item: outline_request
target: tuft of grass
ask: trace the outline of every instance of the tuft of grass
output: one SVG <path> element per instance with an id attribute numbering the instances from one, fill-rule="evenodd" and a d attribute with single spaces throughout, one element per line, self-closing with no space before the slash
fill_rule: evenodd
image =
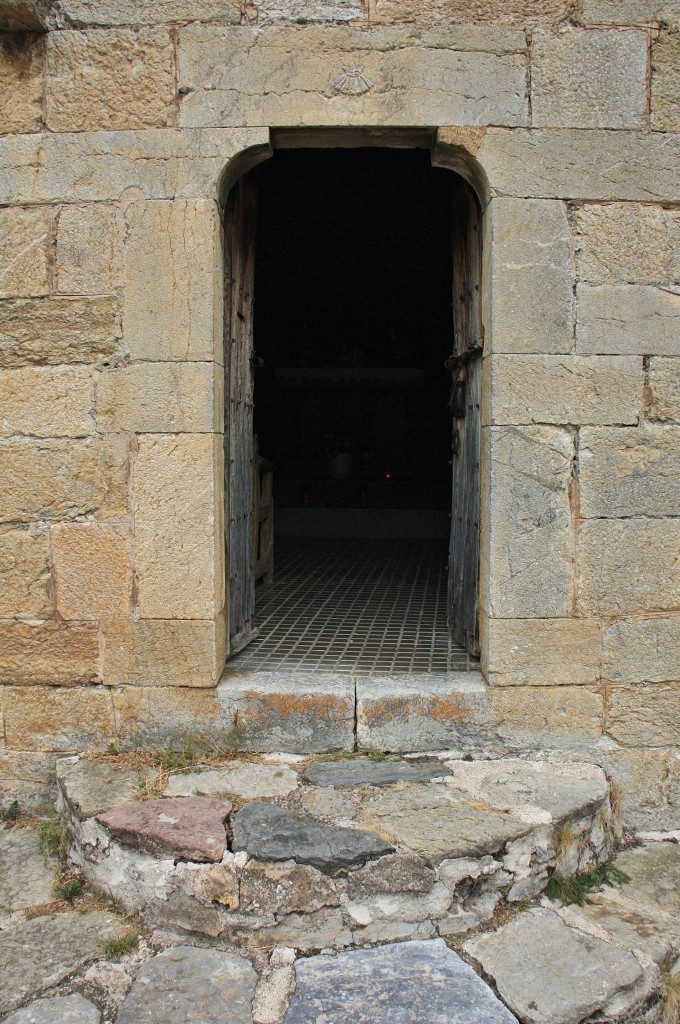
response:
<path id="1" fill-rule="evenodd" d="M 61 868 L 66 865 L 69 841 L 67 828 L 65 822 L 57 816 L 42 822 L 39 829 L 39 837 L 43 854 L 46 860 L 56 858 Z"/>
<path id="2" fill-rule="evenodd" d="M 54 885 L 54 893 L 61 899 L 67 902 L 72 902 L 75 897 L 81 894 L 83 887 L 83 881 L 77 877 L 72 877 Z"/>
<path id="3" fill-rule="evenodd" d="M 680 972 L 672 973 L 668 967 L 662 968 L 662 979 L 660 992 L 661 996 L 661 1019 L 664 1024 L 680 1024 Z"/>
<path id="4" fill-rule="evenodd" d="M 546 894 L 549 899 L 560 902 L 562 906 L 573 905 L 582 906 L 591 902 L 588 896 L 605 886 L 612 887 L 630 882 L 630 877 L 614 865 L 611 860 L 592 868 L 591 871 L 571 877 L 565 877 L 554 871 L 550 876 L 546 890 Z"/>
<path id="5" fill-rule="evenodd" d="M 384 751 L 376 749 L 370 750 L 368 756 L 370 761 L 378 763 L 385 761 L 387 756 Z"/>
<path id="6" fill-rule="evenodd" d="M 19 802 L 16 799 L 11 802 L 4 815 L 7 821 L 16 822 L 19 818 L 21 814 Z"/>
<path id="7" fill-rule="evenodd" d="M 103 949 L 105 956 L 109 959 L 117 960 L 131 952 L 137 947 L 139 941 L 140 933 L 138 927 L 132 927 L 126 934 L 119 938 L 113 938 L 106 940 L 103 944 Z"/>

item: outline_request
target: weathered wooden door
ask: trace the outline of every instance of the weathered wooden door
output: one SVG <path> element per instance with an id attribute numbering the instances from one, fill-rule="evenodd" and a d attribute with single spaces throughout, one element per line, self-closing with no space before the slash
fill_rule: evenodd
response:
<path id="1" fill-rule="evenodd" d="M 255 636 L 254 622 L 255 594 L 253 539 L 253 317 L 254 265 L 256 220 L 256 194 L 254 185 L 242 176 L 229 194 L 225 212 L 225 319 L 224 324 L 226 385 L 225 392 L 225 452 L 226 556 L 228 587 L 229 655 L 235 654 Z"/>
<path id="2" fill-rule="evenodd" d="M 479 565 L 481 356 L 483 344 L 481 317 L 481 221 L 478 203 L 469 186 L 462 181 L 453 190 L 451 212 L 453 253 L 453 354 L 446 364 L 452 373 L 451 411 L 452 415 L 452 512 L 449 557 L 448 606 L 449 626 L 452 639 L 474 656 L 479 656 Z"/>

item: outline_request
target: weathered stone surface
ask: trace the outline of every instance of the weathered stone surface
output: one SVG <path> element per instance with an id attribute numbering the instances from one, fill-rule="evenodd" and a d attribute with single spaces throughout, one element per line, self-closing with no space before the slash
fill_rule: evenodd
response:
<path id="1" fill-rule="evenodd" d="M 495 427 L 485 432 L 489 450 L 490 487 L 494 497 L 491 503 L 489 549 L 490 564 L 493 568 L 488 583 L 489 609 L 494 616 L 515 618 L 538 617 L 566 618 L 571 614 L 573 599 L 573 563 L 575 543 L 570 502 L 570 488 L 573 452 L 573 438 L 567 429 L 548 426 Z M 498 357 L 502 359 L 524 357 Z"/>
<path id="2" fill-rule="evenodd" d="M 447 913 L 451 905 L 452 897 L 451 889 L 438 880 L 427 894 L 399 893 L 390 893 L 376 894 L 357 900 L 351 900 L 343 906 L 344 911 L 357 931 L 357 941 L 364 942 L 378 941 L 382 938 L 417 937 L 416 929 L 423 925 L 430 928 L 433 921 L 442 919 Z M 381 936 L 381 926 L 383 922 L 387 927 Z M 363 928 L 369 928 L 368 936 L 364 935 Z M 395 928 L 393 935 L 389 934 L 391 925 Z"/>
<path id="3" fill-rule="evenodd" d="M 607 732 L 622 745 L 637 747 L 670 746 L 677 743 L 680 732 L 680 682 L 671 685 L 637 686 L 630 687 L 618 686 L 612 687 L 608 699 Z"/>
<path id="4" fill-rule="evenodd" d="M 622 817 L 626 824 L 638 828 L 667 828 L 669 821 L 668 809 L 664 802 L 665 789 L 668 783 L 669 761 L 669 752 L 661 748 L 642 749 L 638 748 L 621 748 L 609 751 L 597 751 L 593 758 L 601 764 L 617 787 L 623 810 Z"/>
<path id="5" fill-rule="evenodd" d="M 50 902 L 53 898 L 54 875 L 50 867 L 46 864 L 38 833 L 25 829 L 7 831 L 0 829 L 0 915 L 4 916 L 31 907 Z"/>
<path id="6" fill-rule="evenodd" d="M 582 921 L 586 924 L 590 923 L 605 930 L 615 942 L 633 950 L 639 950 L 649 956 L 661 967 L 673 954 L 673 950 L 680 950 L 680 923 L 659 914 L 654 914 L 647 905 L 635 906 L 624 889 L 621 894 L 606 892 L 589 897 L 590 902 L 581 907 L 571 907 L 563 916 L 567 922 Z"/>
<path id="7" fill-rule="evenodd" d="M 38 208 L 1 208 L 0 213 L 0 298 L 39 296 L 47 295 L 49 289 L 48 270 L 48 256 L 50 223 L 48 211 Z"/>
<path id="8" fill-rule="evenodd" d="M 522 125 L 527 123 L 525 88 L 526 59 L 523 53 L 474 53 L 456 50 L 457 35 L 433 31 L 420 35 L 404 28 L 326 27 L 270 28 L 265 32 L 246 26 L 235 28 L 191 26 L 179 30 L 179 90 L 183 94 L 179 124 L 186 127 L 264 123 L 272 125 L 368 124 L 427 124 L 437 123 Z M 360 86 L 361 97 L 335 81 L 343 76 L 343 66 L 360 67 L 369 87 Z M 307 59 L 290 64 L 290 52 L 301 48 Z M 412 68 L 415 61 L 419 68 L 418 84 L 413 81 Z"/>
<path id="9" fill-rule="evenodd" d="M 432 783 L 419 786 L 412 786 L 366 800 L 362 808 L 361 821 L 388 839 L 426 856 L 435 861 L 455 857 L 477 856 L 501 849 L 507 841 L 527 833 L 529 826 L 512 815 L 497 811 L 480 801 L 468 801 L 458 796 L 442 783 Z"/>
<path id="10" fill-rule="evenodd" d="M 677 28 L 664 31 L 653 41 L 651 61 L 652 70 L 651 91 L 651 117 L 652 125 L 655 129 L 665 131 L 678 131 L 680 126 L 680 33 Z M 680 16 L 680 4 L 676 15 Z"/>
<path id="11" fill-rule="evenodd" d="M 221 341 L 221 307 L 223 287 L 219 271 L 222 260 L 219 244 L 219 222 L 217 206 L 213 201 L 191 201 L 178 199 L 173 201 L 135 202 L 126 211 L 127 234 L 124 255 L 124 311 L 123 326 L 126 343 L 133 358 L 170 361 L 203 360 L 222 362 Z M 137 370 L 139 386 L 152 374 L 167 371 Z M 209 417 L 215 417 L 212 408 L 206 404 Z"/>
<path id="12" fill-rule="evenodd" d="M 105 641 L 104 654 L 104 680 L 107 685 L 166 687 L 213 687 L 222 669 L 223 659 L 219 625 L 211 621 L 187 620 L 150 620 L 106 622 L 103 628 Z"/>
<path id="13" fill-rule="evenodd" d="M 283 1024 L 315 1024 L 321 1019 L 332 1020 L 338 1024 L 372 1024 L 386 1015 L 394 1024 L 462 1024 L 473 1019 L 489 1024 L 511 1024 L 513 1018 L 488 987 L 440 938 L 432 941 L 414 941 L 368 950 L 353 950 L 334 956 L 319 956 L 298 961 L 296 965 L 296 990 Z"/>
<path id="14" fill-rule="evenodd" d="M 680 616 L 675 615 L 668 617 L 657 617 L 616 622 L 603 630 L 603 676 L 614 683 L 656 682 L 675 681 L 680 675 L 678 656 L 680 649 Z"/>
<path id="15" fill-rule="evenodd" d="M 399 782 L 421 782 L 450 774 L 449 770 L 439 761 L 418 762 L 414 763 L 401 760 L 387 760 L 382 762 L 361 760 L 355 761 L 317 762 L 305 770 L 304 777 L 306 781 L 319 786 L 354 786 L 368 784 L 374 786 L 384 786 Z"/>
<path id="16" fill-rule="evenodd" d="M 127 930 L 127 925 L 107 912 L 91 911 L 85 913 L 69 912 L 50 917 L 41 916 L 12 926 L 4 931 L 0 951 L 0 1012 L 7 1012 L 32 995 L 36 995 L 59 982 L 83 964 L 101 955 L 101 943 L 109 938 L 119 937 Z"/>
<path id="17" fill-rule="evenodd" d="M 74 994 L 66 996 L 58 996 L 37 1000 L 5 1019 L 7 1024 L 99 1024 L 101 1017 L 101 1011 L 92 1003 L 79 994 Z"/>
<path id="18" fill-rule="evenodd" d="M 223 459 L 221 436 L 207 434 L 145 435 L 140 436 L 134 478 L 135 524 L 135 562 L 139 610 L 143 618 L 181 618 L 210 619 L 221 608 L 224 583 L 218 552 L 223 546 L 216 510 L 218 481 L 215 474 L 216 459 Z"/>
<path id="19" fill-rule="evenodd" d="M 377 0 L 377 20 L 390 24 L 401 22 L 421 21 L 428 25 L 441 21 L 448 23 L 453 22 L 471 23 L 512 24 L 522 26 L 527 23 L 559 22 L 568 14 L 567 0 L 540 0 L 531 3 L 526 0 L 509 0 L 501 5 L 489 0 L 427 0 L 423 3 L 416 0 Z"/>
<path id="20" fill-rule="evenodd" d="M 351 799 L 331 787 L 321 788 L 304 788 L 300 795 L 300 803 L 303 810 L 316 817 L 322 817 L 326 816 L 342 818 L 355 818 L 358 808 Z"/>
<path id="21" fill-rule="evenodd" d="M 339 905 L 340 895 L 334 882 L 315 868 L 290 861 L 279 863 L 260 863 L 251 859 L 242 872 L 240 887 L 240 911 L 279 915 L 299 912 L 303 914 L 316 911 L 323 907 Z"/>
<path id="22" fill-rule="evenodd" d="M 636 354 L 645 355 L 664 354 L 673 355 L 677 350 L 677 338 L 680 327 L 680 290 L 665 289 L 642 285 L 602 285 L 596 286 L 580 285 L 577 289 L 577 304 L 576 349 L 581 354 Z"/>
<path id="23" fill-rule="evenodd" d="M 0 436 L 59 437 L 85 437 L 94 433 L 94 420 L 92 414 L 94 387 L 92 371 L 89 367 L 72 367 L 25 367 L 0 370 L 0 407 L 2 411 L 0 422 Z"/>
<path id="24" fill-rule="evenodd" d="M 584 0 L 583 15 L 586 21 L 597 23 L 629 25 L 640 23 L 647 23 L 662 20 L 672 20 L 680 15 L 680 3 L 676 0 Z"/>
<path id="25" fill-rule="evenodd" d="M 586 619 L 565 618 L 501 619 L 490 618 L 487 623 L 487 681 L 492 685 L 530 686 L 592 684 L 599 680 L 601 631 L 598 622 Z"/>
<path id="26" fill-rule="evenodd" d="M 341 910 L 333 908 L 325 908 L 311 914 L 291 914 L 282 918 L 277 924 L 261 928 L 251 934 L 247 941 L 251 949 L 261 948 L 269 949 L 278 945 L 291 946 L 304 952 L 330 948 L 341 948 L 353 943 L 353 934 L 345 924 Z"/>
<path id="27" fill-rule="evenodd" d="M 550 1024 L 561 1022 L 576 1022 L 600 1010 L 606 1020 L 608 1006 L 622 990 L 629 992 L 643 981 L 643 969 L 632 954 L 584 933 L 571 929 L 552 911 L 537 908 L 522 914 L 496 931 L 477 936 L 464 943 L 464 949 L 481 964 L 484 970 L 494 981 L 504 1001 L 523 1021 Z"/>
<path id="28" fill-rule="evenodd" d="M 57 290 L 62 293 L 88 294 L 109 292 L 120 284 L 120 242 L 122 234 L 122 219 L 120 213 L 115 207 L 101 204 L 82 206 L 66 206 L 58 213 L 56 260 Z"/>
<path id="29" fill-rule="evenodd" d="M 200 864 L 186 863 L 177 865 L 175 875 L 180 878 L 183 891 L 189 895 L 195 895 L 201 899 L 216 903 L 231 909 L 237 909 L 239 905 L 239 874 L 236 857 L 230 853 L 224 853 L 221 863 L 210 866 Z M 223 928 L 220 923 L 219 932 Z"/>
<path id="30" fill-rule="evenodd" d="M 492 242 L 490 260 L 491 287 L 491 347 L 494 352 L 539 353 L 554 354 L 571 352 L 573 344 L 572 308 L 573 302 L 571 239 L 565 204 L 553 201 L 494 198 L 487 213 L 491 220 Z"/>
<path id="31" fill-rule="evenodd" d="M 0 704 L 4 714 L 6 744 L 11 748 L 22 751 L 71 751 L 79 749 L 97 749 L 108 744 L 113 737 L 113 728 L 110 694 L 101 687 L 82 687 L 6 685 L 0 692 Z M 21 680 L 15 676 L 14 681 L 20 684 Z"/>
<path id="32" fill-rule="evenodd" d="M 210 22 L 239 25 L 245 16 L 237 4 L 225 4 L 223 0 L 163 0 L 152 6 L 140 5 L 134 0 L 99 0 L 94 8 L 89 0 L 64 0 L 59 9 L 69 25 L 103 25 L 162 24 L 173 22 Z M 318 22 L 341 22 L 364 18 L 364 6 L 357 0 L 266 0 L 260 0 L 249 5 L 246 17 L 250 20 L 256 19 L 259 24 L 274 21 L 291 21 L 295 23 Z"/>
<path id="33" fill-rule="evenodd" d="M 637 423 L 640 412 L 642 381 L 641 359 L 630 356 L 549 356 L 509 354 L 489 357 L 490 387 L 486 423 L 495 425 L 510 424 L 558 424 L 597 425 Z"/>
<path id="34" fill-rule="evenodd" d="M 55 757 L 52 753 L 10 750 L 6 748 L 0 751 L 0 807 L 6 812 L 16 799 L 22 810 L 39 814 L 52 813 L 54 808 L 53 784 Z M 0 695 L 0 708 L 3 701 Z"/>
<path id="35" fill-rule="evenodd" d="M 172 775 L 164 792 L 164 796 L 191 796 L 195 795 L 212 796 L 227 794 L 250 800 L 269 798 L 284 797 L 296 789 L 298 785 L 298 774 L 286 766 L 272 766 L 236 761 L 232 761 L 228 768 L 197 771 L 184 775 Z"/>
<path id="36" fill-rule="evenodd" d="M 554 33 L 539 30 L 533 33 L 531 74 L 532 124 L 538 127 L 615 128 L 641 127 L 645 124 L 647 105 L 647 38 L 645 32 L 612 30 L 590 31 L 576 30 Z"/>
<path id="37" fill-rule="evenodd" d="M 57 132 L 132 129 L 169 125 L 173 121 L 174 77 L 173 47 L 169 32 L 163 29 L 120 30 L 79 32 L 62 31 L 49 36 L 47 53 L 48 69 L 46 87 L 46 122 L 49 129 Z M 87 75 L 82 74 L 82 67 L 87 67 Z"/>
<path id="38" fill-rule="evenodd" d="M 29 522 L 37 520 L 66 520 L 87 515 L 116 518 L 126 515 L 128 510 L 127 475 L 128 441 L 122 437 L 104 441 L 100 440 L 48 439 L 44 440 L 22 439 L 0 442 L 0 475 L 4 481 L 0 495 L 0 522 Z"/>
<path id="39" fill-rule="evenodd" d="M 0 364 L 9 367 L 34 363 L 61 364 L 95 362 L 109 359 L 116 353 L 118 338 L 116 319 L 116 300 L 111 298 L 85 300 L 81 299 L 53 299 L 47 299 L 0 302 Z"/>
<path id="40" fill-rule="evenodd" d="M 676 519 L 633 519 L 622 520 L 589 520 L 582 524 L 579 541 L 579 606 L 581 614 L 612 614 L 676 608 L 680 599 L 680 569 L 678 565 L 678 550 L 680 546 L 680 521 Z"/>
<path id="41" fill-rule="evenodd" d="M 231 1024 L 251 1024 L 250 1008 L 254 993 L 257 976 L 249 961 L 235 954 L 213 950 L 180 946 L 175 948 L 164 950 L 140 968 L 132 988 L 118 1012 L 117 1024 L 153 1024 L 160 1019 L 169 1024 L 223 1024 L 226 1006 Z"/>
<path id="42" fill-rule="evenodd" d="M 192 895 L 181 892 L 173 892 L 165 899 L 154 899 L 142 911 L 143 918 L 147 926 L 177 935 L 189 934 L 207 936 L 215 940 L 223 931 L 223 923 L 217 910 L 211 906 L 207 906 Z"/>
<path id="43" fill-rule="evenodd" d="M 234 816 L 232 823 L 233 833 L 233 850 L 245 850 L 250 855 L 260 859 L 276 861 L 294 860 L 298 863 L 307 864 L 329 874 L 360 865 L 392 851 L 392 847 L 373 833 L 359 830 L 325 825 L 310 817 L 295 815 L 273 804 L 255 803 L 246 806 Z"/>
<path id="44" fill-rule="evenodd" d="M 83 820 L 121 806 L 133 800 L 139 787 L 152 781 L 157 773 L 151 768 L 125 768 L 106 760 L 77 758 L 57 760 L 56 775 L 59 789 L 74 819 Z"/>
<path id="45" fill-rule="evenodd" d="M 14 621 L 0 622 L 0 683 L 7 685 L 45 684 L 68 686 L 99 682 L 99 648 L 98 631 L 95 626 L 82 624 L 67 625 L 53 620 L 37 624 Z"/>
<path id="46" fill-rule="evenodd" d="M 48 540 L 46 531 L 38 527 L 19 528 L 11 527 L 0 528 L 0 616 L 7 617 L 26 615 L 39 617 L 50 612 L 52 603 L 49 587 L 50 580 Z"/>
<path id="47" fill-rule="evenodd" d="M 617 866 L 632 879 L 625 889 L 625 897 L 627 901 L 633 901 L 639 906 L 650 905 L 652 910 L 658 908 L 675 918 L 680 920 L 680 845 L 672 843 L 660 842 L 625 850 L 617 856 Z"/>
<path id="48" fill-rule="evenodd" d="M 189 433 L 209 432 L 218 429 L 222 403 L 215 400 L 215 384 L 223 375 L 223 368 L 211 363 L 139 363 L 103 372 L 97 383 L 97 421 L 101 431 L 129 430 L 138 433 L 184 432 Z"/>
<path id="49" fill-rule="evenodd" d="M 131 610 L 132 575 L 128 540 L 124 534 L 112 527 L 95 524 L 62 524 L 51 528 L 50 535 L 57 610 L 63 619 L 112 619 L 129 617 Z"/>
<path id="50" fill-rule="evenodd" d="M 396 853 L 388 855 L 366 865 L 350 875 L 347 884 L 347 891 L 351 900 L 359 900 L 371 897 L 378 893 L 429 893 L 434 885 L 436 876 L 434 871 L 422 858 L 410 853 Z"/>
<path id="51" fill-rule="evenodd" d="M 154 750 L 181 741 L 182 735 L 191 734 L 208 735 L 215 744 L 224 744 L 225 751 L 230 749 L 229 734 L 233 727 L 233 720 L 220 722 L 220 708 L 213 688 L 206 689 L 187 686 L 125 686 L 112 691 L 114 709 L 116 714 L 118 734 L 121 742 L 134 746 L 148 746 Z"/>
<path id="52" fill-rule="evenodd" d="M 232 808 L 230 801 L 198 797 L 188 797 L 181 799 L 160 799 L 122 805 L 97 816 L 97 821 L 106 827 L 115 839 L 160 858 L 167 857 L 186 860 L 216 862 L 220 861 L 226 849 L 226 833 L 224 823 Z"/>
<path id="53" fill-rule="evenodd" d="M 680 459 L 680 426 L 641 423 L 637 428 L 585 428 L 580 431 L 579 456 L 580 512 L 583 517 L 611 518 L 633 516 L 676 516 L 680 505 L 680 491 L 677 471 Z"/>
<path id="54" fill-rule="evenodd" d="M 607 206 L 586 205 L 575 210 L 575 250 L 577 275 L 580 281 L 595 284 L 612 284 L 665 285 L 675 281 L 680 264 L 678 249 L 680 241 L 680 212 L 655 205 L 643 205 L 627 203 L 615 203 Z"/>
<path id="55" fill-rule="evenodd" d="M 4 0 L 0 9 L 0 30 L 11 33 L 32 32 L 42 32 L 47 28 L 48 24 L 50 4 L 49 0 Z"/>
<path id="56" fill-rule="evenodd" d="M 680 360 L 669 358 L 655 358 L 650 361 L 649 380 L 649 414 L 652 419 L 662 421 L 680 421 Z"/>
<path id="57" fill-rule="evenodd" d="M 526 748 L 536 746 L 548 747 L 555 745 L 562 750 L 574 747 L 592 749 L 593 741 L 599 738 L 603 731 L 603 701 L 601 695 L 583 687 L 563 686 L 526 687 L 513 686 L 509 687 L 490 687 L 489 704 L 494 715 L 498 734 L 513 747 Z"/>
<path id="58" fill-rule="evenodd" d="M 42 98 L 44 67 L 44 49 L 42 41 L 36 37 L 23 37 L 15 41 L 5 39 L 0 49 L 0 132 L 39 132 L 42 125 Z"/>

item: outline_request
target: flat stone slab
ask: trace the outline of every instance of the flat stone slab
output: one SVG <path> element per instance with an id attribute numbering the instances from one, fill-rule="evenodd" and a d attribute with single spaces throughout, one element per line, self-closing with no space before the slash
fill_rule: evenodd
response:
<path id="1" fill-rule="evenodd" d="M 652 842 L 643 846 L 624 851 L 617 856 L 616 866 L 629 875 L 631 880 L 624 888 L 626 899 L 658 907 L 666 913 L 680 920 L 680 845 L 668 842 Z"/>
<path id="2" fill-rule="evenodd" d="M 53 887 L 54 879 L 53 872 L 45 862 L 38 833 L 25 829 L 15 829 L 10 831 L 0 830 L 0 916 L 31 907 L 47 903 L 54 899 Z"/>
<path id="3" fill-rule="evenodd" d="M 424 763 L 411 763 L 403 760 L 378 762 L 367 760 L 349 760 L 333 762 L 319 762 L 310 766 L 302 775 L 306 781 L 318 786 L 353 786 L 365 784 L 376 786 L 385 786 L 400 782 L 420 782 L 450 774 L 450 770 L 438 760 Z"/>
<path id="4" fill-rule="evenodd" d="M 158 857 L 205 862 L 219 862 L 226 849 L 226 831 L 224 823 L 233 806 L 229 801 L 199 797 L 162 798 L 161 799 L 130 803 L 98 816 L 97 821 L 106 827 L 114 838 L 123 843 Z"/>
<path id="5" fill-rule="evenodd" d="M 100 1024 L 101 1018 L 101 1012 L 96 1006 L 79 994 L 73 994 L 68 996 L 47 998 L 36 1000 L 5 1019 L 5 1024 Z"/>
<path id="6" fill-rule="evenodd" d="M 494 981 L 502 999 L 522 1020 L 531 1024 L 576 1024 L 597 1011 L 607 1020 L 607 1009 L 611 1001 L 622 992 L 641 984 L 644 977 L 642 967 L 631 953 L 568 926 L 551 910 L 537 908 L 521 914 L 496 931 L 478 935 L 464 944 L 465 951 L 481 964 L 484 970 Z"/>
<path id="7" fill-rule="evenodd" d="M 618 944 L 644 952 L 660 966 L 671 956 L 675 959 L 680 953 L 680 921 L 669 918 L 664 914 L 655 914 L 647 907 L 634 906 L 626 895 L 626 887 L 624 887 L 622 901 L 618 899 L 616 893 L 605 892 L 590 897 L 590 903 L 580 907 L 570 907 L 562 913 L 566 916 L 579 918 L 603 928 Z"/>
<path id="8" fill-rule="evenodd" d="M 152 782 L 157 773 L 154 769 L 117 768 L 112 762 L 100 759 L 65 758 L 58 761 L 56 765 L 56 775 L 59 788 L 76 819 L 83 820 L 126 804 L 134 799 L 137 787 Z"/>
<path id="9" fill-rule="evenodd" d="M 372 797 L 364 802 L 359 820 L 389 840 L 404 845 L 414 851 L 435 859 L 470 857 L 497 852 L 508 841 L 525 834 L 531 828 L 527 823 L 506 812 L 494 809 L 479 801 L 457 799 L 446 785 L 430 783 Z"/>
<path id="10" fill-rule="evenodd" d="M 252 1024 L 251 1005 L 255 990 L 257 975 L 249 961 L 238 955 L 210 949 L 180 946 L 163 951 L 145 963 L 140 969 L 129 993 L 119 1009 L 116 1024 L 226 1024 Z"/>
<path id="11" fill-rule="evenodd" d="M 245 851 L 250 855 L 262 860 L 281 861 L 290 860 L 309 865 L 329 874 L 360 865 L 391 852 L 393 848 L 374 833 L 324 824 L 308 816 L 299 816 L 273 804 L 255 803 L 245 807 L 236 814 L 233 820 L 233 851 Z"/>
<path id="12" fill-rule="evenodd" d="M 264 765 L 253 763 L 234 762 L 228 767 L 172 776 L 164 792 L 165 797 L 184 796 L 216 796 L 229 798 L 232 794 L 242 799 L 266 799 L 286 796 L 297 788 L 299 776 L 296 772 L 286 766 Z"/>
<path id="13" fill-rule="evenodd" d="M 9 927 L 0 934 L 0 1014 L 10 1011 L 31 996 L 39 995 L 44 990 L 58 983 L 68 975 L 88 961 L 103 955 L 102 945 L 107 939 L 121 937 L 127 929 L 127 925 L 109 913 L 101 911 L 92 911 L 85 913 L 67 912 L 49 916 L 40 916 Z"/>
<path id="14" fill-rule="evenodd" d="M 409 941 L 373 949 L 349 951 L 335 956 L 320 955 L 298 961 L 296 965 L 297 986 L 283 1024 L 377 1024 L 382 1021 L 391 1024 L 494 1024 L 516 1024 L 515 1020 L 480 977 L 439 939 L 426 941 Z"/>

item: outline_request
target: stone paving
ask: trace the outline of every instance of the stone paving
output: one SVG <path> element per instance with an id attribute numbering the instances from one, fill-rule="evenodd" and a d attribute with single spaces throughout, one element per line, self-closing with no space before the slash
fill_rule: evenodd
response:
<path id="1" fill-rule="evenodd" d="M 571 1024 L 620 1021 L 653 1024 L 661 1019 L 660 991 L 680 956 L 680 845 L 672 834 L 626 846 L 615 863 L 632 881 L 597 891 L 584 906 L 563 906 L 544 895 L 549 875 L 584 872 L 612 857 L 618 836 L 605 777 L 597 766 L 511 759 L 466 762 L 442 753 L 438 758 L 318 760 L 263 758 L 167 774 L 99 759 L 65 759 L 58 765 L 59 807 L 71 835 L 70 861 L 92 888 L 72 903 L 54 903 L 51 868 L 43 858 L 36 828 L 30 822 L 0 831 L 0 1019 L 16 1024 L 398 1024 Z M 127 937 L 133 924 L 135 919 L 142 936 L 118 961 L 108 940 Z"/>

